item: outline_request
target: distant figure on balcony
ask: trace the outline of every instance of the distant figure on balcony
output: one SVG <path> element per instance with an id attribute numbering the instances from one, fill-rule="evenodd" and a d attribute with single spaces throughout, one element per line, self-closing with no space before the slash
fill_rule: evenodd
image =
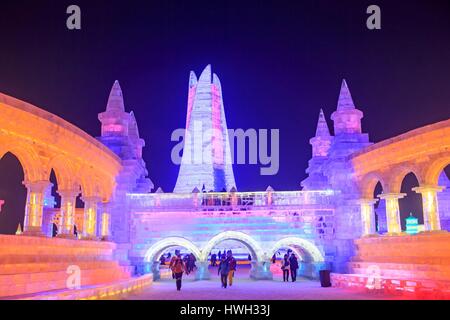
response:
<path id="1" fill-rule="evenodd" d="M 297 258 L 294 253 L 292 253 L 290 259 L 289 258 L 290 267 L 292 282 L 295 282 L 296 280 L 297 275 L 297 271 L 299 267 Z"/>

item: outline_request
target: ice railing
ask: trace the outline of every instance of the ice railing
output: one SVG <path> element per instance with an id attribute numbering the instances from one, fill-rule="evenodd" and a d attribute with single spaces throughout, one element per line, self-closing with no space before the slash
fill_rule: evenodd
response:
<path id="1" fill-rule="evenodd" d="M 178 194 L 172 193 L 159 193 L 143 194 L 131 193 L 127 194 L 130 205 L 135 208 L 144 208 L 152 210 L 174 210 L 179 209 L 206 210 L 226 210 L 267 209 L 267 207 L 299 207 L 322 206 L 327 208 L 331 206 L 336 192 L 332 190 L 322 190 L 318 191 L 284 191 L 262 192 L 221 192 Z"/>

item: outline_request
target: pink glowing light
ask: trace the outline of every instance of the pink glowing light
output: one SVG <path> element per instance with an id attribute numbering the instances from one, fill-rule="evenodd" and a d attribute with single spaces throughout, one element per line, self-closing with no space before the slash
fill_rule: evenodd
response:
<path id="1" fill-rule="evenodd" d="M 221 127 L 221 110 L 220 93 L 216 85 L 213 84 L 211 89 L 212 91 L 212 119 L 214 136 L 213 139 L 213 147 L 214 153 L 213 155 L 215 160 L 214 163 L 217 164 L 222 165 L 224 162 L 223 137 Z"/>

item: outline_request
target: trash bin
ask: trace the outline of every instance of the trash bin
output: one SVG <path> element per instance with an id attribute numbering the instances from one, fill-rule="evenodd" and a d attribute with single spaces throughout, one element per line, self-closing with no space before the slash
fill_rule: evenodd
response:
<path id="1" fill-rule="evenodd" d="M 331 287 L 331 283 L 330 270 L 321 270 L 319 271 L 321 287 Z"/>

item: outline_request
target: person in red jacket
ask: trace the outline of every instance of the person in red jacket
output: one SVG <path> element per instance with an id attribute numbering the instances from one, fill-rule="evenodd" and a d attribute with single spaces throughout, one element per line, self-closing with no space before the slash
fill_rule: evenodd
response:
<path id="1" fill-rule="evenodd" d="M 178 251 L 171 261 L 170 266 L 171 269 L 173 274 L 176 281 L 176 287 L 179 292 L 181 290 L 182 282 L 182 277 L 185 270 L 186 270 L 185 265 L 181 256 L 180 252 Z"/>

